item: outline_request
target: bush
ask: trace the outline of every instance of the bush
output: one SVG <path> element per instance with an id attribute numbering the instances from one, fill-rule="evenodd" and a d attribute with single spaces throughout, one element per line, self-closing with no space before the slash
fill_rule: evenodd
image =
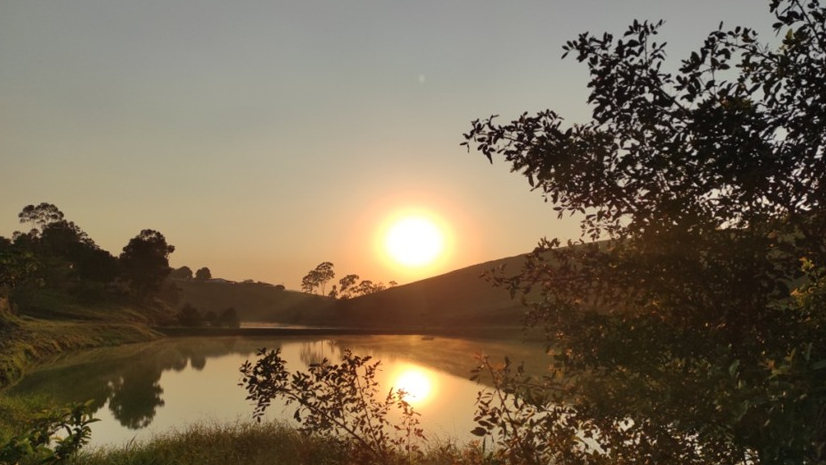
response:
<path id="1" fill-rule="evenodd" d="M 47 410 L 36 416 L 32 426 L 26 433 L 13 437 L 0 447 L 0 463 L 17 464 L 23 461 L 37 460 L 40 464 L 55 464 L 62 463 L 88 443 L 91 435 L 89 424 L 98 421 L 88 414 L 92 401 L 82 404 L 75 404 L 61 409 Z"/>
<path id="2" fill-rule="evenodd" d="M 280 357 L 280 349 L 272 351 L 262 349 L 256 354 L 260 357 L 254 366 L 248 361 L 240 368 L 243 378 L 241 383 L 248 391 L 247 399 L 256 403 L 253 415 L 259 422 L 273 399 L 280 398 L 296 406 L 294 417 L 300 424 L 299 431 L 306 434 L 323 436 L 349 450 L 349 454 L 359 463 L 391 464 L 403 456 L 408 461 L 423 454 L 417 442 L 426 439 L 419 425 L 418 414 L 405 399 L 405 392 L 391 389 L 383 399 L 378 398 L 378 384 L 375 377 L 379 362 L 371 362 L 371 357 L 358 357 L 345 349 L 340 364 L 330 364 L 326 358 L 320 363 L 311 365 L 307 373 L 299 372 L 292 373 L 287 370 L 285 360 Z M 400 414 L 399 424 L 392 423 L 388 417 L 393 410 Z"/>

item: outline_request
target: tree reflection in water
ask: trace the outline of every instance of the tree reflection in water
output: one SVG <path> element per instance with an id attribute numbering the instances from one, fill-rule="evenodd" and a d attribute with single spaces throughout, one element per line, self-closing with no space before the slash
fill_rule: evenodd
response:
<path id="1" fill-rule="evenodd" d="M 299 359 L 308 367 L 312 365 L 321 363 L 323 359 L 327 358 L 328 360 L 337 361 L 340 356 L 340 349 L 337 348 L 335 342 L 331 340 L 317 340 L 311 341 L 302 342 L 299 351 Z"/>
<path id="2" fill-rule="evenodd" d="M 467 380 L 469 367 L 474 365 L 473 354 L 483 352 L 495 358 L 500 354 L 511 354 L 515 359 L 528 361 L 528 353 L 537 358 L 526 366 L 544 366 L 547 356 L 540 357 L 542 345 L 486 341 L 410 336 L 337 336 L 333 338 L 299 337 L 259 338 L 172 338 L 149 343 L 94 350 L 70 356 L 29 374 L 3 395 L 49 396 L 62 405 L 94 399 L 95 415 L 102 420 L 92 425 L 94 446 L 117 445 L 156 433 L 162 433 L 172 427 L 207 419 L 232 422 L 240 416 L 250 418 L 251 408 L 239 386 L 237 368 L 263 347 L 270 349 L 281 348 L 293 371 L 306 371 L 306 366 L 326 358 L 333 363 L 340 363 L 341 350 L 348 347 L 361 356 L 369 355 L 382 362 L 377 379 L 381 384 L 382 395 L 391 388 L 405 390 L 421 415 L 423 424 L 432 437 L 457 435 L 464 440 L 475 439 L 468 432 L 475 426 L 473 400 L 482 387 Z M 272 416 L 290 422 L 292 410 L 273 409 Z"/>
<path id="3" fill-rule="evenodd" d="M 35 392 L 44 393 L 61 405 L 93 399 L 92 410 L 96 412 L 107 405 L 115 419 L 124 427 L 135 430 L 150 426 L 159 408 L 165 405 L 160 379 L 164 371 L 173 370 L 179 373 L 189 366 L 198 371 L 204 370 L 208 358 L 224 356 L 233 353 L 249 355 L 258 347 L 253 343 L 232 338 L 217 340 L 200 339 L 170 340 L 90 351 L 75 357 L 69 357 L 51 367 L 42 369 L 29 375 L 8 391 L 9 396 Z"/>
<path id="4" fill-rule="evenodd" d="M 156 364 L 140 362 L 127 368 L 120 378 L 111 383 L 112 389 L 112 394 L 109 398 L 109 408 L 116 419 L 124 426 L 130 429 L 139 429 L 144 428 L 150 424 L 155 416 L 157 409 L 165 404 L 162 398 L 163 390 L 158 383 L 161 377 L 163 369 L 158 369 Z"/>

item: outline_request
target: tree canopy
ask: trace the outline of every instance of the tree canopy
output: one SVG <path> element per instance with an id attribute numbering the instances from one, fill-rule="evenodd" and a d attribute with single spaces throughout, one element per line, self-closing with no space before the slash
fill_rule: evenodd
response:
<path id="1" fill-rule="evenodd" d="M 321 294 L 325 294 L 325 284 L 335 277 L 335 273 L 333 269 L 334 265 L 330 262 L 322 262 L 314 269 L 309 271 L 307 275 L 302 280 L 302 290 L 306 292 L 311 293 L 320 288 Z"/>
<path id="2" fill-rule="evenodd" d="M 514 382 L 543 413 L 510 430 L 501 444 L 514 460 L 592 463 L 822 463 L 826 458 L 826 303 L 824 296 L 826 269 L 826 158 L 826 9 L 817 1 L 771 0 L 778 45 L 763 44 L 754 30 L 742 27 L 712 31 L 700 49 L 684 59 L 677 72 L 667 72 L 665 44 L 656 41 L 661 22 L 634 22 L 622 37 L 585 33 L 564 45 L 564 52 L 588 66 L 592 120 L 571 126 L 550 109 L 500 125 L 492 118 L 474 121 L 464 143 L 481 151 L 490 161 L 501 156 L 551 202 L 558 215 L 582 214 L 582 238 L 561 249 L 559 239 L 542 240 L 518 276 L 497 275 L 493 279 L 530 303 L 526 323 L 544 328 L 553 359 L 551 374 L 541 383 L 519 383 L 510 371 L 499 386 L 507 391 Z M 483 404 L 479 434 L 501 432 L 506 418 Z M 590 437 L 598 448 L 579 441 Z"/>
<path id="3" fill-rule="evenodd" d="M 210 279 L 212 279 L 211 271 L 207 267 L 203 267 L 199 269 L 198 269 L 195 274 L 195 279 L 199 281 L 206 281 Z"/>
<path id="4" fill-rule="evenodd" d="M 64 219 L 64 214 L 53 204 L 42 202 L 36 206 L 32 204 L 24 207 L 18 216 L 21 223 L 30 222 L 33 230 L 38 228 L 41 230 L 48 224 L 60 221 Z"/>
<path id="5" fill-rule="evenodd" d="M 168 263 L 168 256 L 175 250 L 174 246 L 167 244 L 165 237 L 158 231 L 146 229 L 130 240 L 121 253 L 120 260 L 124 274 L 137 296 L 145 298 L 153 294 L 159 290 L 161 285 L 171 270 Z"/>
<path id="6" fill-rule="evenodd" d="M 171 271 L 169 277 L 172 279 L 180 280 L 184 280 L 184 281 L 193 279 L 193 273 L 191 269 L 187 266 L 182 266 L 182 267 L 175 269 Z"/>
<path id="7" fill-rule="evenodd" d="M 157 296 L 162 282 L 168 272 L 168 255 L 174 250 L 158 231 L 146 230 L 132 239 L 118 258 L 98 246 L 92 238 L 53 204 L 42 202 L 25 206 L 17 217 L 21 223 L 30 223 L 32 227 L 26 232 L 15 231 L 11 240 L 0 236 L 0 298 L 7 299 L 11 308 L 22 312 L 36 307 L 43 290 L 58 293 L 64 298 L 86 305 L 112 299 L 132 299 L 125 292 L 125 284 L 130 284 L 135 295 L 144 300 Z M 167 292 L 168 299 L 174 292 Z"/>

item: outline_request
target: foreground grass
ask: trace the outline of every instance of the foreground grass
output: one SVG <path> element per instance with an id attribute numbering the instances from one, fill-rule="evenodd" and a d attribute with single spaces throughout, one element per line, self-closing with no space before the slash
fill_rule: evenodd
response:
<path id="1" fill-rule="evenodd" d="M 0 445 L 4 444 L 14 436 L 28 429 L 32 422 L 34 415 L 41 411 L 55 407 L 51 400 L 42 396 L 24 396 L 12 398 L 0 395 Z"/>
<path id="2" fill-rule="evenodd" d="M 252 422 L 240 422 L 234 424 L 200 423 L 156 437 L 146 442 L 129 444 L 120 448 L 102 449 L 83 451 L 69 463 L 73 465 L 224 465 L 230 464 L 263 465 L 346 465 L 363 463 L 349 447 L 329 438 L 305 436 L 279 421 L 259 424 Z M 421 457 L 410 457 L 399 455 L 394 463 L 432 465 L 460 465 L 485 464 L 480 451 L 474 446 L 459 448 L 450 444 L 442 444 L 429 450 Z"/>

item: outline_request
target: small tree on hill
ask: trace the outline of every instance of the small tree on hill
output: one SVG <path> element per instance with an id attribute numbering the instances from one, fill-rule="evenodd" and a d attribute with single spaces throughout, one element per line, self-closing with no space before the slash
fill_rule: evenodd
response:
<path id="1" fill-rule="evenodd" d="M 195 279 L 198 281 L 206 281 L 210 279 L 212 279 L 211 271 L 207 267 L 203 267 L 199 269 L 198 269 L 195 274 Z"/>
<path id="2" fill-rule="evenodd" d="M 185 303 L 178 314 L 177 317 L 178 322 L 183 326 L 190 327 L 195 327 L 203 325 L 204 319 L 201 314 L 195 307 L 188 303 Z"/>
<path id="3" fill-rule="evenodd" d="M 225 310 L 217 317 L 215 321 L 217 325 L 221 327 L 236 328 L 240 327 L 240 320 L 238 316 L 237 312 L 234 307 L 230 307 Z"/>
<path id="4" fill-rule="evenodd" d="M 352 290 L 351 295 L 354 297 L 368 295 L 380 292 L 386 289 L 386 286 L 382 282 L 374 283 L 370 280 L 363 280 L 356 286 Z"/>
<path id="5" fill-rule="evenodd" d="M 353 288 L 355 284 L 358 280 L 359 276 L 355 274 L 349 274 L 339 279 L 339 285 L 337 294 L 332 297 L 338 297 L 342 299 L 346 299 L 351 297 L 351 293 Z"/>
<path id="6" fill-rule="evenodd" d="M 309 272 L 302 280 L 302 290 L 306 292 L 311 293 L 318 289 L 319 289 L 323 295 L 325 292 L 326 283 L 333 279 L 335 275 L 333 268 L 334 265 L 330 262 L 323 262 L 314 269 Z"/>
<path id="7" fill-rule="evenodd" d="M 182 266 L 182 267 L 172 270 L 169 275 L 169 279 L 182 280 L 187 281 L 193 279 L 193 273 L 191 269 L 187 266 Z"/>

